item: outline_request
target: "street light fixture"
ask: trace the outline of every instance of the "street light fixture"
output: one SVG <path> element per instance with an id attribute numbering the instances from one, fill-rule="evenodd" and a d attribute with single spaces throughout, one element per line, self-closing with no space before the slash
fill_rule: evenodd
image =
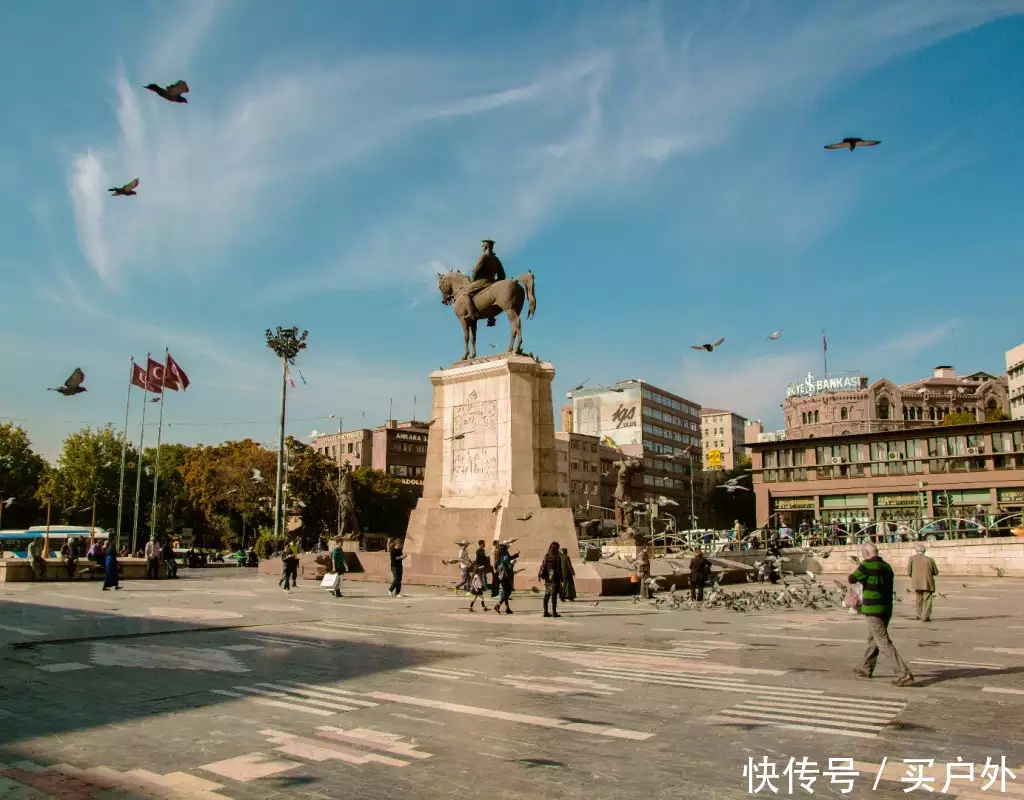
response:
<path id="1" fill-rule="evenodd" d="M 280 538 L 282 525 L 282 477 L 284 454 L 288 368 L 289 362 L 294 361 L 298 354 L 307 347 L 306 342 L 308 331 L 304 330 L 300 333 L 298 327 L 284 328 L 278 326 L 275 333 L 268 328 L 265 332 L 266 344 L 282 362 L 282 385 L 280 422 L 275 489 L 275 510 L 274 531 L 275 539 Z"/>

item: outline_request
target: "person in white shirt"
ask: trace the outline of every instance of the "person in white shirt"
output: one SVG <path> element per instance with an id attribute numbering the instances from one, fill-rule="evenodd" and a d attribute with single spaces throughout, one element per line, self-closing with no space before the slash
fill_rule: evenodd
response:
<path id="1" fill-rule="evenodd" d="M 147 579 L 159 579 L 160 563 L 160 544 L 155 538 L 148 541 L 145 547 L 144 555 L 147 562 Z"/>

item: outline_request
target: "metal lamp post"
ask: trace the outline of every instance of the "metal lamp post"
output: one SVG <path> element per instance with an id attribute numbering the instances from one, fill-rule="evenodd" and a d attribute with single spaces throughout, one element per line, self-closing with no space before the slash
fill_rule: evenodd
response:
<path id="1" fill-rule="evenodd" d="M 275 489 L 275 506 L 274 529 L 275 540 L 281 537 L 282 517 L 282 479 L 285 439 L 286 408 L 288 373 L 289 361 L 294 359 L 299 353 L 307 347 L 306 342 L 308 331 L 304 330 L 300 334 L 298 328 L 283 328 L 279 326 L 274 333 L 268 328 L 265 332 L 267 346 L 282 362 L 282 385 L 280 421 Z"/>

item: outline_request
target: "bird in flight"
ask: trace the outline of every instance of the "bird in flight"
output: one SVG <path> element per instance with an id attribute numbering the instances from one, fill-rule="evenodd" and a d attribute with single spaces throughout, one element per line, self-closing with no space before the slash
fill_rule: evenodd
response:
<path id="1" fill-rule="evenodd" d="M 773 332 L 767 336 L 767 340 L 778 340 L 781 336 L 784 329 L 780 329 Z"/>
<path id="2" fill-rule="evenodd" d="M 252 479 L 257 482 L 260 482 L 264 479 L 260 470 L 256 468 L 252 468 Z"/>
<path id="3" fill-rule="evenodd" d="M 521 516 L 517 517 L 518 522 L 519 521 L 529 521 L 532 517 L 532 513 L 529 513 L 524 516 Z"/>
<path id="4" fill-rule="evenodd" d="M 743 476 L 732 478 L 726 481 L 718 487 L 725 490 L 730 493 L 732 493 L 738 490 L 751 491 L 750 489 L 739 484 L 739 482 Z"/>
<path id="5" fill-rule="evenodd" d="M 189 91 L 189 85 L 183 80 L 179 80 L 165 88 L 153 83 L 146 85 L 145 88 L 155 93 L 164 99 L 171 102 L 187 104 L 187 100 L 183 95 Z"/>
<path id="6" fill-rule="evenodd" d="M 585 384 L 591 379 L 587 378 L 572 389 L 572 391 L 579 391 L 583 389 L 585 385 Z"/>
<path id="7" fill-rule="evenodd" d="M 858 147 L 871 147 L 879 145 L 881 140 L 864 140 L 858 137 L 846 137 L 841 142 L 825 145 L 825 149 L 835 150 L 846 149 L 852 151 Z"/>
<path id="8" fill-rule="evenodd" d="M 72 396 L 87 391 L 85 387 L 81 385 L 84 381 L 85 375 L 81 368 L 76 368 L 72 374 L 65 382 L 62 386 L 48 389 L 49 390 L 58 392 L 65 396 Z"/>
<path id="9" fill-rule="evenodd" d="M 113 187 L 108 190 L 114 196 L 135 196 L 138 194 L 135 190 L 140 184 L 139 178 L 132 179 L 132 181 L 125 185 L 120 187 Z"/>
<path id="10" fill-rule="evenodd" d="M 700 345 L 691 345 L 692 349 L 699 350 L 704 350 L 708 352 L 712 352 L 715 349 L 721 345 L 726 341 L 724 337 L 713 343 L 708 343 Z"/>

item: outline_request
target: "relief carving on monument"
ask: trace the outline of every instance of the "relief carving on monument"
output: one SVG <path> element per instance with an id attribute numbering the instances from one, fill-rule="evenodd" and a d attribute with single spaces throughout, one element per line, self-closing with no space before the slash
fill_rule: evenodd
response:
<path id="1" fill-rule="evenodd" d="M 474 481 L 494 481 L 497 476 L 497 447 L 482 447 L 454 451 L 453 456 L 452 478 L 453 482 Z"/>
<path id="2" fill-rule="evenodd" d="M 453 408 L 453 421 L 452 436 L 482 441 L 484 432 L 495 429 L 497 418 L 497 401 L 478 401 L 476 391 L 472 391 L 467 398 L 468 403 Z"/>

